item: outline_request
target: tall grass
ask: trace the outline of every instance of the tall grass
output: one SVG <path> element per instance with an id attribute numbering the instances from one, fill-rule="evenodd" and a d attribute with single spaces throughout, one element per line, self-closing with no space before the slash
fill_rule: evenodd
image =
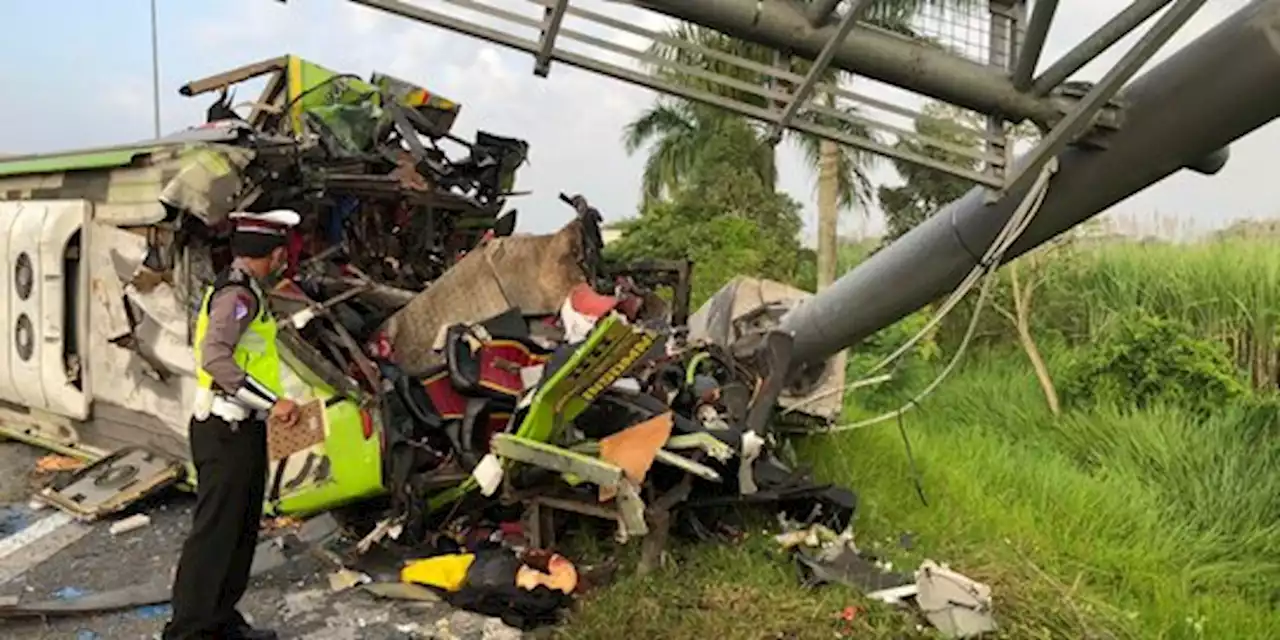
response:
<path id="1" fill-rule="evenodd" d="M 858 528 L 864 540 L 894 540 L 902 530 L 918 532 L 922 551 L 995 585 L 1002 618 L 1012 637 L 1259 638 L 1280 630 L 1280 412 L 1271 393 L 1277 383 L 1277 327 L 1280 323 L 1280 251 L 1262 241 L 1236 239 L 1198 245 L 1111 245 L 1063 250 L 1041 268 L 1048 279 L 1036 297 L 1032 324 L 1053 372 L 1088 350 L 1118 316 L 1136 310 L 1185 323 L 1199 337 L 1223 343 L 1259 393 L 1204 418 L 1175 407 L 1105 406 L 1051 416 L 1006 320 L 991 312 L 985 321 L 985 339 L 961 370 L 905 422 L 928 498 L 928 507 L 916 496 L 901 438 L 893 424 L 834 436 L 813 436 L 801 447 L 825 476 L 857 488 L 865 500 Z"/>
<path id="2" fill-rule="evenodd" d="M 1192 245 L 1114 244 L 1088 248 L 1072 248 L 1046 262 L 1048 282 L 1038 295 L 1035 324 L 1043 330 L 1058 332 L 1077 344 L 1094 339 L 1117 313 L 1138 307 L 1154 315 L 1187 323 L 1201 336 L 1227 344 L 1234 361 L 1248 374 L 1254 388 L 1274 388 L 1280 379 L 1280 334 L 1280 249 L 1274 241 L 1230 239 Z"/>
<path id="3" fill-rule="evenodd" d="M 927 556 L 993 586 L 1002 638 L 1072 638 L 1250 639 L 1275 637 L 1280 625 L 1280 409 L 1274 393 L 1280 301 L 1280 253 L 1260 241 L 1231 240 L 1198 246 L 1118 245 L 1070 249 L 1046 263 L 1047 283 L 1036 296 L 1032 325 L 1052 373 L 1087 353 L 1120 315 L 1138 310 L 1185 323 L 1198 337 L 1223 342 L 1258 391 L 1244 400 L 1205 416 L 1172 406 L 1093 406 L 1052 416 L 1007 320 L 988 311 L 980 340 L 958 372 L 903 421 L 917 465 L 910 465 L 901 436 L 893 422 L 842 434 L 809 436 L 796 449 L 821 477 L 849 486 L 862 497 L 855 529 L 858 544 L 889 556 L 899 568 L 909 570 Z M 644 637 L 838 638 L 831 613 L 859 600 L 849 589 L 803 590 L 767 536 L 753 535 L 738 548 L 681 548 L 669 568 L 646 579 L 630 578 L 593 600 L 561 637 L 613 638 L 621 628 Z M 904 383 L 877 390 L 895 397 L 856 396 L 848 417 L 854 421 L 913 396 L 954 348 L 953 328 L 940 337 L 941 357 L 917 358 L 900 371 Z M 914 620 L 870 607 L 855 637 L 886 638 L 937 637 L 916 630 Z M 917 494 L 912 469 L 919 471 L 924 500 Z M 906 324 L 885 335 L 912 333 Z M 896 347 L 872 341 L 865 349 Z M 855 354 L 852 369 L 867 359 Z"/>
<path id="4" fill-rule="evenodd" d="M 916 531 L 922 552 L 996 586 L 1000 616 L 1014 637 L 1262 638 L 1280 625 L 1277 597 L 1280 586 L 1280 430 L 1266 409 L 1239 408 L 1200 423 L 1172 408 L 1133 413 L 1116 408 L 1050 417 L 1027 365 L 1013 352 L 980 355 L 905 422 L 929 506 L 916 497 L 903 444 L 894 426 L 810 438 L 801 448 L 822 475 L 858 489 L 864 501 L 857 529 L 863 543 L 896 538 L 902 531 Z"/>

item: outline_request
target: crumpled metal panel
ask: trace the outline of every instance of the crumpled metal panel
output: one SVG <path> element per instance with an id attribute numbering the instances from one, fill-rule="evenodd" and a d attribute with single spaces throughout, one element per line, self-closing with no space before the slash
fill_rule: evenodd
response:
<path id="1" fill-rule="evenodd" d="M 472 251 L 422 293 L 389 319 L 383 327 L 392 343 L 398 364 L 411 374 L 420 373 L 433 366 L 443 363 L 443 358 L 433 350 L 442 329 L 455 324 L 480 322 L 514 308 L 527 316 L 556 314 L 572 288 L 587 279 L 579 263 L 581 255 L 581 223 L 575 220 L 552 235 L 516 235 L 491 240 Z"/>
<path id="2" fill-rule="evenodd" d="M 704 340 L 727 347 L 747 335 L 776 328 L 782 315 L 813 295 L 781 282 L 744 276 L 738 276 L 725 285 L 689 318 L 689 340 L 694 341 Z M 838 418 L 842 407 L 843 394 L 838 391 L 844 385 L 845 373 L 836 363 L 843 362 L 842 358 L 832 358 L 827 361 L 821 374 L 799 394 L 796 389 L 785 389 L 779 399 L 779 405 L 786 410 L 801 405 L 797 412 L 827 420 Z M 810 403 L 806 398 L 815 398 Z"/>
<path id="3" fill-rule="evenodd" d="M 184 438 L 191 399 L 194 395 L 194 365 L 190 348 L 186 345 L 187 317 L 171 286 L 163 283 L 144 295 L 125 283 L 142 261 L 146 248 L 146 236 L 123 229 L 94 224 L 90 226 L 91 296 L 89 313 L 91 321 L 88 362 L 94 401 L 103 401 L 154 417 Z M 120 342 L 131 333 L 125 304 L 132 306 L 137 322 L 131 342 Z"/>
<path id="4" fill-rule="evenodd" d="M 208 144 L 189 149 L 180 156 L 178 174 L 165 183 L 160 194 L 160 200 L 168 205 L 196 216 L 207 225 L 213 226 L 224 220 L 239 202 L 238 197 L 243 188 L 241 172 L 257 155 L 250 148 L 218 144 Z"/>
<path id="5" fill-rule="evenodd" d="M 180 461 L 137 447 L 120 450 L 101 460 L 78 471 L 65 482 L 44 488 L 38 495 L 40 499 L 80 518 L 93 519 L 119 511 L 140 499 L 178 481 L 184 471 Z"/>

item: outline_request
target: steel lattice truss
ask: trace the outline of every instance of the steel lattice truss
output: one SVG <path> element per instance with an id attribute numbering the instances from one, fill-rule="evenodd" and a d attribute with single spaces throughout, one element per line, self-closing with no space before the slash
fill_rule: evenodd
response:
<path id="1" fill-rule="evenodd" d="M 1089 134 L 1121 126 L 1124 102 L 1113 100 L 1119 90 L 1206 0 L 1136 0 L 1038 75 L 1034 72 L 1060 0 L 975 0 L 969 3 L 923 2 L 924 8 L 908 18 L 891 16 L 882 0 L 462 0 L 350 0 L 359 4 L 533 54 L 533 73 L 546 77 L 554 63 L 566 64 L 674 96 L 721 107 L 766 123 L 775 142 L 785 129 L 821 136 L 859 149 L 938 170 L 1002 192 L 1026 186 L 1044 164 L 1068 144 L 1089 140 Z M 1066 83 L 1070 76 L 1167 7 L 1165 12 L 1097 83 Z M 669 29 L 683 20 L 759 46 L 742 56 L 711 49 L 669 36 Z M 933 100 L 961 109 L 961 124 L 938 123 L 949 135 L 932 138 L 915 130 L 923 106 Z M 1025 160 L 1013 165 L 1008 135 L 1010 124 L 1030 120 L 1045 134 Z M 834 69 L 843 71 L 837 84 L 828 83 Z M 978 141 L 977 145 L 955 143 L 956 139 Z"/>

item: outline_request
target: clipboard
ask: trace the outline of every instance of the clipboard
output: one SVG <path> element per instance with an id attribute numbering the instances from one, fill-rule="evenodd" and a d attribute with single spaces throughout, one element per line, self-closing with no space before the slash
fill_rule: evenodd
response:
<path id="1" fill-rule="evenodd" d="M 267 448 L 269 461 L 279 460 L 324 442 L 327 430 L 325 404 L 322 400 L 316 399 L 298 406 L 298 421 L 291 426 L 284 426 L 269 418 L 267 422 Z"/>

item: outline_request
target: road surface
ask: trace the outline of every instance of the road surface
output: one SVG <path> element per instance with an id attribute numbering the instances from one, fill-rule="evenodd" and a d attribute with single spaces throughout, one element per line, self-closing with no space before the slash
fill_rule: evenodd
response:
<path id="1" fill-rule="evenodd" d="M 172 572 L 190 521 L 191 496 L 171 497 L 147 509 L 151 525 L 114 537 L 108 532 L 109 522 L 83 524 L 50 507 L 33 511 L 29 505 L 35 461 L 43 452 L 19 443 L 0 441 L 0 596 L 21 596 L 27 599 L 71 598 L 144 583 Z M 256 625 L 277 629 L 283 638 L 351 640 L 403 638 L 455 638 L 459 640 L 494 640 L 520 638 L 520 634 L 499 621 L 456 610 L 443 603 L 408 603 L 378 600 L 361 591 L 330 592 L 327 568 L 317 559 L 305 555 L 256 579 L 240 608 Z M 151 639 L 159 632 L 170 613 L 166 604 L 90 616 L 0 621 L 0 638 L 100 640 Z"/>

